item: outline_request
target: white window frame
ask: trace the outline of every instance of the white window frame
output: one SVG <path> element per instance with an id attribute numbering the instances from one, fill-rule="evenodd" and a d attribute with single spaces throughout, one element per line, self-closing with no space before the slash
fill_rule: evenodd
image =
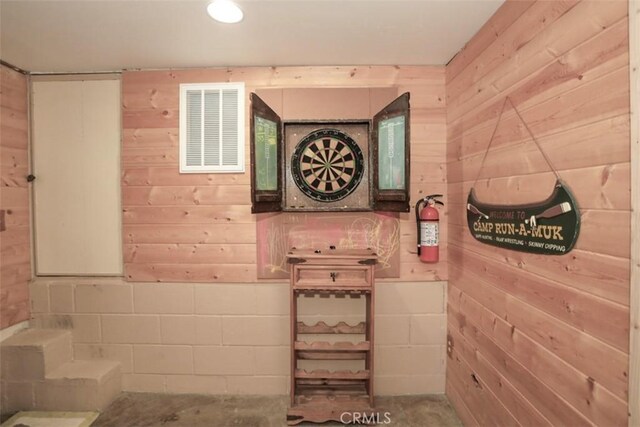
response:
<path id="1" fill-rule="evenodd" d="M 179 139 L 180 173 L 245 173 L 245 85 L 242 81 L 232 83 L 208 83 L 180 84 L 179 117 Z M 186 163 L 187 124 L 186 97 L 188 90 L 200 90 L 204 92 L 206 90 L 224 90 L 227 89 L 234 89 L 238 90 L 238 165 L 211 165 L 189 166 Z M 222 153 L 222 135 L 220 135 L 220 153 Z M 220 96 L 220 102 L 222 103 L 222 96 Z M 222 134 L 222 126 L 220 126 L 220 131 Z"/>

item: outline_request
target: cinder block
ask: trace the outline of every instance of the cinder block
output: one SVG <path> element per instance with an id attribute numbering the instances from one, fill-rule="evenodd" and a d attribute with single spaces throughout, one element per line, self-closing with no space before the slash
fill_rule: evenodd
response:
<path id="1" fill-rule="evenodd" d="M 227 389 L 229 394 L 240 395 L 284 395 L 288 394 L 289 380 L 287 376 L 227 376 Z"/>
<path id="2" fill-rule="evenodd" d="M 405 282 L 403 283 L 384 283 L 376 287 L 376 314 L 440 314 L 444 313 L 445 305 L 445 290 L 446 282 Z"/>
<path id="3" fill-rule="evenodd" d="M 166 392 L 170 393 L 185 394 L 191 393 L 206 394 L 225 394 L 227 389 L 226 384 L 226 378 L 222 376 L 207 376 L 185 375 L 166 375 Z"/>
<path id="4" fill-rule="evenodd" d="M 231 317 L 223 317 L 223 345 L 252 345 L 256 346 L 265 345 L 271 345 L 273 346 L 289 344 L 290 338 L 290 329 L 289 325 L 290 321 L 287 317 L 283 316 Z"/>
<path id="5" fill-rule="evenodd" d="M 35 404 L 34 387 L 32 382 L 14 382 L 0 381 L 0 413 L 5 414 L 10 414 L 15 412 L 31 410 L 35 409 Z"/>
<path id="6" fill-rule="evenodd" d="M 218 345 L 222 343 L 222 318 L 215 316 L 195 316 L 195 326 L 196 332 L 195 343 L 199 345 Z"/>
<path id="7" fill-rule="evenodd" d="M 44 382 L 36 383 L 35 388 L 36 407 L 40 410 L 65 411 L 84 411 L 103 410 L 121 390 L 121 374 L 118 362 L 102 360 L 92 361 L 74 361 L 65 364 L 47 376 Z"/>
<path id="8" fill-rule="evenodd" d="M 74 312 L 74 285 L 70 284 L 65 284 L 58 283 L 54 284 L 50 284 L 49 287 L 50 311 L 53 313 L 69 314 Z"/>
<path id="9" fill-rule="evenodd" d="M 255 347 L 247 346 L 205 346 L 201 347 L 194 347 L 195 374 L 214 375 L 253 375 L 255 372 Z"/>
<path id="10" fill-rule="evenodd" d="M 383 376 L 394 376 L 433 375 L 444 374 L 445 370 L 444 352 L 442 346 L 376 346 L 374 362 L 376 374 Z"/>
<path id="11" fill-rule="evenodd" d="M 290 309 L 289 292 L 289 282 L 284 283 L 258 283 L 254 285 L 254 289 L 256 301 L 256 309 L 254 314 L 259 315 L 280 315 L 289 316 Z"/>
<path id="12" fill-rule="evenodd" d="M 134 373 L 162 374 L 194 374 L 194 358 L 191 346 L 174 346 L 152 345 L 134 345 Z"/>
<path id="13" fill-rule="evenodd" d="M 49 312 L 49 298 L 48 283 L 43 283 L 36 281 L 32 281 L 29 286 L 29 296 L 31 303 L 31 313 L 45 313 Z"/>
<path id="14" fill-rule="evenodd" d="M 131 373 L 133 370 L 133 346 L 126 344 L 88 344 L 80 343 L 78 344 L 74 344 L 74 360 L 86 360 L 103 359 L 117 361 L 121 364 L 121 373 Z"/>
<path id="15" fill-rule="evenodd" d="M 172 314 L 194 314 L 194 288 L 193 284 L 185 283 L 174 284 L 148 283 L 136 283 L 133 287 L 135 313 Z"/>
<path id="16" fill-rule="evenodd" d="M 411 331 L 410 342 L 411 344 L 434 345 L 440 345 L 444 346 L 446 343 L 446 315 L 413 315 L 411 318 Z"/>
<path id="17" fill-rule="evenodd" d="M 123 374 L 122 379 L 123 390 L 131 392 L 142 392 L 163 393 L 166 391 L 165 386 L 165 375 L 141 374 Z"/>
<path id="18" fill-rule="evenodd" d="M 104 343 L 139 344 L 149 344 L 160 343 L 160 323 L 159 316 L 149 315 L 102 315 L 102 334 Z"/>
<path id="19" fill-rule="evenodd" d="M 407 315 L 381 315 L 375 317 L 375 329 L 374 331 L 375 343 L 381 345 L 409 345 L 410 327 L 410 317 Z"/>
<path id="20" fill-rule="evenodd" d="M 2 379 L 8 381 L 24 381 L 43 380 L 46 374 L 53 371 L 63 364 L 71 360 L 72 356 L 71 332 L 62 330 L 38 329 L 28 329 L 18 333 L 7 339 L 0 344 L 0 362 Z"/>
<path id="21" fill-rule="evenodd" d="M 273 375 L 278 376 L 285 376 L 290 374 L 290 348 L 287 346 L 269 347 L 258 346 L 254 348 L 255 356 L 255 374 L 258 376 L 269 376 Z"/>
<path id="22" fill-rule="evenodd" d="M 248 284 L 230 284 L 214 283 L 212 284 L 198 284 L 194 285 L 195 295 L 195 310 L 196 314 L 207 314 L 211 315 L 230 314 L 241 314 L 252 315 L 256 313 L 257 309 L 255 294 L 255 286 Z"/>
<path id="23" fill-rule="evenodd" d="M 196 343 L 196 321 L 194 316 L 177 316 L 160 316 L 161 332 L 161 342 L 164 344 L 188 344 L 192 345 Z"/>
<path id="24" fill-rule="evenodd" d="M 100 316 L 95 314 L 41 314 L 34 317 L 34 325 L 39 328 L 54 329 L 66 329 L 72 332 L 74 342 L 101 342 Z"/>
<path id="25" fill-rule="evenodd" d="M 422 375 L 400 376 L 380 376 L 376 375 L 374 383 L 374 394 L 382 396 L 414 395 L 419 394 L 441 394 L 445 392 L 445 374 L 439 374 L 437 375 Z"/>
<path id="26" fill-rule="evenodd" d="M 103 283 L 101 284 L 79 284 L 75 286 L 75 311 L 78 313 L 131 313 L 133 310 L 133 301 L 132 288 L 131 284 L 123 283 Z"/>

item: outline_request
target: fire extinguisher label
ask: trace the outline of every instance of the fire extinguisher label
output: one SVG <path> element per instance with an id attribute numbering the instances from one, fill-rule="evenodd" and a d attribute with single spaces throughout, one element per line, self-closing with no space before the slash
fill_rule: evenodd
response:
<path id="1" fill-rule="evenodd" d="M 422 221 L 420 224 L 420 229 L 421 233 L 420 238 L 421 246 L 438 246 L 439 242 L 439 226 L 438 222 L 434 221 L 430 222 Z"/>

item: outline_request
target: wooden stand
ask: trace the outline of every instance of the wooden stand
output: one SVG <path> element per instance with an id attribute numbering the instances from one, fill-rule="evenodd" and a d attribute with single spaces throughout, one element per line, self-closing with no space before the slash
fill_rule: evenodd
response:
<path id="1" fill-rule="evenodd" d="M 350 414 L 341 417 L 343 413 L 357 413 L 370 415 L 375 413 L 373 390 L 374 267 L 378 257 L 370 250 L 339 250 L 303 251 L 294 249 L 286 256 L 291 267 L 291 287 L 290 291 L 291 313 L 291 401 L 287 416 L 288 425 L 294 425 L 304 422 L 322 423 L 328 421 L 351 422 Z M 316 294 L 358 298 L 366 298 L 366 319 L 353 327 L 342 321 L 332 326 L 321 321 L 311 326 L 298 321 L 298 297 Z M 298 368 L 298 360 L 364 360 L 364 370 L 344 371 L 314 370 L 310 372 Z M 362 334 L 364 339 L 360 342 L 327 342 L 321 341 L 307 342 L 298 340 L 298 334 L 322 335 L 327 334 Z"/>

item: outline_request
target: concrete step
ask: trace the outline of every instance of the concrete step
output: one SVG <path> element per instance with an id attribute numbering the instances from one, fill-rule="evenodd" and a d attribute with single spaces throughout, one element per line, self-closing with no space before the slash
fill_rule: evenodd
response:
<path id="1" fill-rule="evenodd" d="M 54 371 L 66 363 L 72 360 L 72 337 L 70 331 L 57 329 L 27 329 L 16 334 L 0 343 L 0 375 L 3 381 L 41 381 L 45 379 L 46 375 Z"/>
<path id="2" fill-rule="evenodd" d="M 40 410 L 71 411 L 83 411 L 104 410 L 121 390 L 121 378 L 120 363 L 106 360 L 78 360 L 66 363 L 47 375 L 44 381 L 35 384 L 35 406 Z"/>

